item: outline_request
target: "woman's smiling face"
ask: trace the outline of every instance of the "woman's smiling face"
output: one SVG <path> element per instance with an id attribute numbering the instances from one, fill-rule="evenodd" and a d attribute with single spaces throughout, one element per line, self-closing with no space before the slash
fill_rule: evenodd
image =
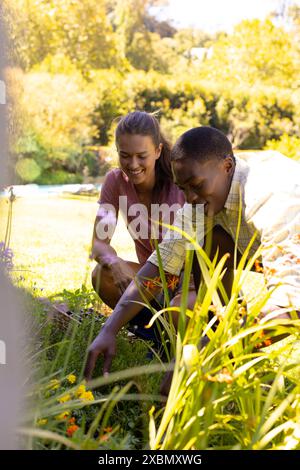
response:
<path id="1" fill-rule="evenodd" d="M 149 180 L 155 176 L 155 165 L 156 161 L 160 156 L 162 144 L 157 149 L 155 146 L 151 136 L 145 136 L 137 134 L 121 134 L 117 142 L 117 148 L 119 156 L 120 167 L 126 174 L 132 183 L 137 185 Z"/>
<path id="2" fill-rule="evenodd" d="M 201 163 L 193 159 L 186 158 L 173 161 L 172 166 L 175 182 L 179 188 L 183 190 L 185 194 L 187 202 L 191 204 L 204 204 L 204 211 L 205 215 L 212 217 L 222 210 L 225 204 L 230 188 L 235 166 L 234 161 L 232 157 L 227 157 L 223 160 L 215 159 L 211 159 Z"/>

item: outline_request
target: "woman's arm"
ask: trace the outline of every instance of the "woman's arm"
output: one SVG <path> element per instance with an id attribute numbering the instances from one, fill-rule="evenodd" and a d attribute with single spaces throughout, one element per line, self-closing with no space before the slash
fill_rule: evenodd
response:
<path id="1" fill-rule="evenodd" d="M 115 226 L 115 222 L 112 222 L 112 228 L 110 231 L 110 236 L 106 236 L 106 232 L 102 229 L 107 223 L 103 217 L 97 216 L 95 221 L 93 237 L 91 259 L 95 259 L 102 268 L 108 268 L 110 277 L 112 276 L 114 285 L 118 290 L 118 298 L 123 294 L 133 278 L 133 274 L 132 269 L 129 268 L 128 263 L 118 256 L 115 250 L 110 244 L 111 239 Z M 109 274 L 107 270 L 105 274 Z M 99 280 L 99 288 L 100 286 L 100 278 Z M 98 288 L 97 290 L 99 295 Z"/>
<path id="2" fill-rule="evenodd" d="M 104 237 L 104 233 L 101 229 L 101 224 L 104 225 L 103 216 L 96 216 L 93 232 L 92 246 L 91 259 L 93 259 L 103 266 L 109 266 L 118 260 L 117 252 L 115 250 L 110 244 L 112 234 L 110 233 L 111 236 Z M 114 230 L 111 228 L 111 232 Z"/>
<path id="3" fill-rule="evenodd" d="M 117 253 L 110 245 L 111 240 L 117 224 L 119 209 L 119 198 L 118 185 L 116 179 L 116 175 L 114 169 L 107 174 L 102 186 L 99 200 L 98 201 L 99 206 L 94 224 L 93 233 L 91 259 L 95 259 L 101 266 L 109 266 L 110 264 L 118 259 Z"/>

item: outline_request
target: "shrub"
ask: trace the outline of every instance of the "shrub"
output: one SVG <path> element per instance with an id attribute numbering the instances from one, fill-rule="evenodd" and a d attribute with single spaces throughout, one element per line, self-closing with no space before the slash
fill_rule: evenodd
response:
<path id="1" fill-rule="evenodd" d="M 34 159 L 30 158 L 23 158 L 18 161 L 15 169 L 22 182 L 29 183 L 34 181 L 37 180 L 41 173 L 41 169 L 37 162 Z"/>
<path id="2" fill-rule="evenodd" d="M 83 176 L 80 174 L 73 174 L 63 170 L 58 170 L 54 171 L 50 170 L 44 172 L 37 178 L 36 183 L 43 185 L 60 184 L 73 184 L 82 183 L 83 181 Z"/>
<path id="3" fill-rule="evenodd" d="M 268 149 L 276 150 L 293 159 L 300 161 L 300 139 L 298 136 L 294 135 L 283 134 L 278 140 L 272 139 L 267 141 L 265 148 Z"/>

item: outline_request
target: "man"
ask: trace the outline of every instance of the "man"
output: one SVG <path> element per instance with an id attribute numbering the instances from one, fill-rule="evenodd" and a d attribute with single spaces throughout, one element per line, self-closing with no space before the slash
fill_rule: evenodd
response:
<path id="1" fill-rule="evenodd" d="M 233 255 L 234 243 L 236 242 L 239 253 L 243 253 L 255 232 L 257 236 L 249 253 L 253 255 L 257 248 L 262 244 L 262 260 L 267 289 L 276 287 L 262 313 L 289 319 L 289 312 L 293 311 L 300 312 L 300 170 L 299 164 L 275 152 L 264 153 L 260 156 L 255 154 L 244 161 L 234 156 L 231 144 L 225 135 L 216 129 L 204 126 L 190 130 L 183 134 L 176 143 L 172 151 L 172 167 L 176 184 L 184 190 L 187 202 L 193 205 L 204 204 L 205 223 L 209 221 L 213 224 L 213 255 L 217 246 Z M 142 300 L 139 291 L 142 286 L 144 278 L 153 278 L 159 275 L 157 254 L 153 253 L 122 296 L 115 309 L 90 347 L 85 372 L 86 379 L 90 379 L 99 353 L 104 355 L 104 375 L 109 372 L 112 360 L 116 352 L 116 335 L 122 326 L 137 315 L 142 308 L 136 301 Z M 184 239 L 170 240 L 168 233 L 159 246 L 165 272 L 179 276 L 185 259 L 186 243 Z M 229 293 L 233 266 L 231 255 L 227 265 L 226 289 Z M 196 289 L 199 284 L 199 267 L 194 262 L 194 274 Z M 178 211 L 179 220 L 185 216 L 184 207 Z M 239 233 L 237 234 L 240 209 L 241 206 L 241 221 Z M 144 290 L 149 299 L 155 291 L 154 286 L 152 292 Z M 175 219 L 174 226 L 178 223 Z"/>

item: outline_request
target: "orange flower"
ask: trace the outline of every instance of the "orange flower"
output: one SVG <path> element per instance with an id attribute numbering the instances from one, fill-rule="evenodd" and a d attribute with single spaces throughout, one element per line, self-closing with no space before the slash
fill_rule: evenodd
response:
<path id="1" fill-rule="evenodd" d="M 256 262 L 254 264 L 255 268 L 255 271 L 259 273 L 260 271 L 262 274 L 263 270 L 262 265 L 260 261 L 258 259 L 254 261 Z"/>
<path id="2" fill-rule="evenodd" d="M 157 276 L 152 279 L 143 281 L 143 284 L 146 288 L 151 290 L 159 286 L 161 286 L 161 280 L 159 276 Z"/>
<path id="3" fill-rule="evenodd" d="M 144 280 L 142 284 L 145 288 L 149 290 L 152 290 L 159 287 L 161 290 L 162 288 L 162 282 L 160 276 L 157 276 L 152 279 L 146 280 Z M 175 275 L 168 274 L 167 273 L 166 278 L 167 287 L 171 289 L 171 290 L 175 290 L 177 287 L 179 283 L 179 277 Z"/>
<path id="4" fill-rule="evenodd" d="M 272 344 L 272 340 L 269 338 L 264 339 L 264 338 L 266 334 L 264 330 L 261 330 L 258 335 L 258 338 L 262 339 L 262 343 L 256 343 L 255 348 L 258 349 L 264 347 L 270 346 Z"/>
<path id="5" fill-rule="evenodd" d="M 265 330 L 261 330 L 258 334 L 259 339 L 260 338 L 263 338 L 265 334 L 264 331 Z"/>
<path id="6" fill-rule="evenodd" d="M 103 429 L 103 430 L 105 434 L 102 434 L 99 438 L 99 442 L 106 442 L 109 438 L 110 436 L 109 435 L 113 430 L 113 428 L 109 426 Z"/>
<path id="7" fill-rule="evenodd" d="M 168 276 L 167 277 L 167 287 L 170 288 L 172 289 L 170 290 L 175 290 L 177 288 L 179 281 L 179 277 L 175 275 L 170 275 Z"/>
<path id="8" fill-rule="evenodd" d="M 72 437 L 75 432 L 79 429 L 79 426 L 75 425 L 77 424 L 73 424 L 67 428 L 66 433 L 68 437 Z"/>
<path id="9" fill-rule="evenodd" d="M 69 424 L 75 424 L 76 418 L 75 417 L 71 417 L 68 421 Z"/>
<path id="10" fill-rule="evenodd" d="M 263 270 L 265 275 L 268 276 L 273 276 L 275 275 L 277 271 L 273 268 L 266 268 Z"/>
<path id="11" fill-rule="evenodd" d="M 105 429 L 104 427 L 104 432 L 107 433 L 111 433 L 113 429 L 112 427 L 106 427 Z"/>
<path id="12" fill-rule="evenodd" d="M 296 234 L 292 237 L 292 241 L 295 243 L 300 244 L 300 234 Z"/>

